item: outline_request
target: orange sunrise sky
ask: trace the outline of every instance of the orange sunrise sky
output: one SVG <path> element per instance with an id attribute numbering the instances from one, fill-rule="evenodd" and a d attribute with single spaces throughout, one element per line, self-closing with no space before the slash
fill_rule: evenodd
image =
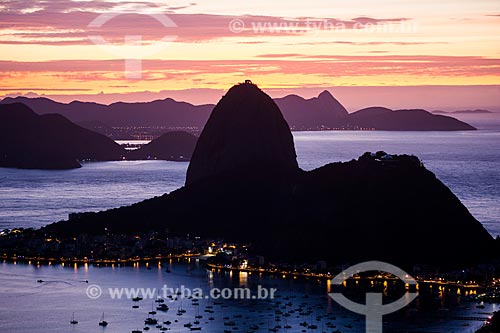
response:
<path id="1" fill-rule="evenodd" d="M 500 107 L 500 0 L 459 0 L 423 1 L 365 0 L 343 1 L 321 0 L 297 1 L 231 1 L 227 0 L 197 1 L 101 1 L 95 0 L 63 1 L 7 1 L 0 1 L 0 96 L 46 96 L 66 103 L 75 99 L 108 103 L 115 101 L 144 101 L 169 97 L 196 103 L 214 103 L 234 83 L 250 78 L 274 97 L 295 93 L 308 98 L 327 88 L 350 109 L 376 104 L 391 107 L 457 108 L 462 107 Z"/>

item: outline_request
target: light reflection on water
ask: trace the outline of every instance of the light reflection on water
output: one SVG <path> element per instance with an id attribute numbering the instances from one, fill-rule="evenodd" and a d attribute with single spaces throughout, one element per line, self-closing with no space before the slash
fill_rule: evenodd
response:
<path id="1" fill-rule="evenodd" d="M 208 271 L 197 263 L 189 265 L 173 261 L 170 267 L 171 273 L 164 272 L 168 264 L 164 263 L 159 267 L 156 262 L 149 271 L 145 265 L 97 267 L 91 265 L 65 268 L 59 264 L 37 266 L 20 263 L 14 264 L 0 263 L 0 291 L 2 295 L 0 302 L 0 332 L 103 332 L 97 324 L 103 312 L 109 324 L 105 332 L 127 332 L 144 326 L 143 322 L 154 303 L 146 299 L 138 303 L 139 309 L 132 309 L 133 302 L 129 299 L 113 299 L 105 292 L 109 288 L 123 287 L 146 288 L 160 288 L 164 285 L 174 288 L 201 288 L 206 293 L 213 286 L 220 288 L 247 286 L 255 291 L 258 285 L 268 288 L 277 288 L 279 297 L 273 300 L 263 300 L 247 301 L 235 300 L 219 302 L 203 299 L 197 305 L 190 300 L 176 301 L 165 300 L 170 309 L 166 314 L 159 311 L 156 317 L 162 321 L 172 321 L 171 332 L 184 332 L 189 331 L 182 325 L 195 320 L 195 314 L 202 314 L 201 325 L 206 332 L 220 332 L 228 328 L 223 322 L 235 321 L 237 329 L 233 332 L 245 332 L 253 325 L 259 325 L 262 329 L 256 332 L 268 332 L 268 328 L 287 323 L 293 327 L 287 332 L 300 332 L 303 328 L 298 324 L 306 321 L 326 330 L 328 321 L 344 332 L 364 332 L 364 318 L 342 308 L 326 296 L 329 287 L 326 281 L 281 278 L 254 274 L 234 274 Z M 480 322 L 455 319 L 437 319 L 432 316 L 436 313 L 445 313 L 448 318 L 476 316 L 496 310 L 496 306 L 486 304 L 485 309 L 477 310 L 474 303 L 460 301 L 452 291 L 446 292 L 442 289 L 436 301 L 437 293 L 427 299 L 435 305 L 431 314 L 419 309 L 416 302 L 394 316 L 384 317 L 385 329 L 407 328 L 415 331 L 468 333 L 480 326 Z M 105 293 L 99 299 L 91 299 L 86 296 L 86 287 L 94 284 L 99 285 Z M 79 324 L 71 327 L 69 321 L 73 312 Z M 178 317 L 177 312 L 179 306 L 187 310 L 186 314 Z M 277 311 L 290 312 L 290 316 L 277 315 Z M 312 312 L 305 315 L 299 315 L 299 309 Z M 382 281 L 374 284 L 384 289 Z M 450 295 L 458 301 L 449 302 Z M 389 284 L 389 292 L 393 286 L 392 280 Z M 354 289 L 361 288 L 356 282 Z M 204 312 L 213 308 L 213 313 Z M 152 332 L 158 331 L 152 327 Z M 214 316 L 214 320 L 207 319 Z"/>

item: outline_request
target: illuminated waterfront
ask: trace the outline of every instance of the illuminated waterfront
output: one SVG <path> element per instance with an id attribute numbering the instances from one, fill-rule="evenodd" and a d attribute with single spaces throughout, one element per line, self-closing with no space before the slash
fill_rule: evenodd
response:
<path id="1" fill-rule="evenodd" d="M 220 272 L 208 270 L 194 258 L 190 264 L 185 261 L 147 265 L 136 263 L 129 266 L 114 264 L 103 266 L 69 264 L 35 265 L 6 263 L 0 264 L 0 275 L 3 281 L 1 288 L 4 301 L 0 307 L 2 317 L 10 319 L 0 321 L 0 329 L 5 332 L 16 330 L 24 331 L 79 332 L 98 332 L 102 330 L 97 324 L 103 311 L 109 324 L 106 332 L 128 332 L 144 326 L 143 322 L 151 308 L 152 300 L 145 299 L 136 303 L 127 298 L 113 299 L 105 293 L 98 299 L 89 299 L 85 293 L 89 285 L 98 285 L 105 291 L 109 288 L 125 287 L 132 288 L 160 288 L 163 284 L 176 288 L 183 286 L 191 288 L 200 288 L 207 292 L 210 288 L 247 287 L 255 291 L 258 285 L 277 289 L 277 298 L 273 300 L 246 301 L 242 300 L 226 300 L 222 301 L 202 299 L 196 302 L 191 299 L 173 301 L 165 300 L 170 310 L 164 313 L 159 311 L 156 317 L 161 321 L 171 321 L 171 332 L 185 332 L 189 330 L 183 325 L 195 321 L 196 312 L 201 314 L 200 322 L 205 332 L 220 332 L 231 327 L 223 323 L 234 322 L 239 331 L 248 331 L 254 325 L 260 327 L 254 332 L 267 332 L 270 327 L 289 325 L 293 327 L 286 332 L 299 332 L 304 328 L 299 324 L 306 322 L 331 331 L 364 332 L 364 318 L 339 307 L 327 297 L 326 293 L 332 289 L 327 280 L 314 278 L 292 278 L 248 272 Z M 485 303 L 483 309 L 476 308 L 477 303 L 460 291 L 464 295 L 438 287 L 420 287 L 421 298 L 406 309 L 384 318 L 386 331 L 391 332 L 404 327 L 419 332 L 445 332 L 470 333 L 483 322 L 463 318 L 486 317 L 498 308 L 493 304 Z M 362 297 L 365 289 L 386 291 L 387 298 L 402 291 L 396 281 L 380 281 L 371 286 L 371 282 L 352 281 L 353 285 L 346 290 L 350 298 Z M 26 313 L 18 310 L 24 307 L 30 303 L 30 320 L 24 320 Z M 80 324 L 70 327 L 69 321 L 73 311 Z M 177 315 L 177 310 L 181 307 L 187 310 L 184 315 Z M 139 305 L 136 310 L 131 307 L 135 304 Z M 357 290 L 364 291 L 358 295 Z"/>

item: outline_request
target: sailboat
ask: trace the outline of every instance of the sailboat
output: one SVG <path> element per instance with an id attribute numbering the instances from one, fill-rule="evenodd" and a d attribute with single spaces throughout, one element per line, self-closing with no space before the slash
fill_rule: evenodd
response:
<path id="1" fill-rule="evenodd" d="M 152 310 L 148 313 L 152 315 L 154 315 L 158 313 L 155 311 L 154 310 L 154 304 L 152 301 Z"/>
<path id="2" fill-rule="evenodd" d="M 153 318 L 148 316 L 148 318 L 146 318 L 144 322 L 145 322 L 146 325 L 156 325 L 158 323 L 157 319 Z"/>
<path id="3" fill-rule="evenodd" d="M 180 306 L 178 310 L 177 315 L 180 316 L 184 314 L 185 312 L 186 314 L 186 310 L 182 308 L 182 299 L 180 305 Z"/>
<path id="4" fill-rule="evenodd" d="M 156 309 L 160 311 L 168 311 L 169 309 L 169 307 L 165 304 L 163 303 L 159 305 Z"/>
<path id="5" fill-rule="evenodd" d="M 78 322 L 78 321 L 75 320 L 75 315 L 73 311 L 72 317 L 72 321 L 71 319 L 70 324 L 74 325 L 79 323 Z"/>
<path id="6" fill-rule="evenodd" d="M 104 320 L 104 312 L 103 312 L 101 320 L 98 325 L 101 326 L 106 327 L 108 324 L 108 322 Z"/>

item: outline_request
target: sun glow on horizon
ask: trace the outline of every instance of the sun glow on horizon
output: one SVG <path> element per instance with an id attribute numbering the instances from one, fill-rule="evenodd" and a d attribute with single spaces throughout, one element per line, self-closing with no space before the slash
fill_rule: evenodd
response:
<path id="1" fill-rule="evenodd" d="M 28 93 L 53 95 L 96 94 L 123 94 L 201 89 L 223 90 L 249 76 L 262 87 L 272 89 L 302 89 L 341 86 L 475 86 L 500 84 L 500 9 L 497 1 L 481 0 L 473 2 L 461 0 L 425 1 L 420 2 L 385 0 L 377 2 L 358 0 L 346 4 L 339 1 L 314 0 L 306 5 L 297 0 L 286 3 L 261 1 L 235 3 L 227 0 L 190 2 L 178 1 L 173 6 L 157 1 L 141 1 L 126 4 L 121 1 L 44 1 L 36 6 L 29 2 L 3 1 L 0 16 L 0 73 L 3 79 L 0 88 L 4 96 Z M 130 80 L 125 69 L 125 59 L 138 58 L 141 65 L 141 78 Z M 101 36 L 107 45 L 94 45 L 88 36 Z M 140 41 L 133 45 L 126 41 L 131 36 Z M 105 16 L 97 26 L 90 24 L 101 16 Z M 156 52 L 144 52 L 148 44 Z M 175 26 L 164 24 L 168 18 Z M 166 36 L 171 38 L 160 43 Z"/>

